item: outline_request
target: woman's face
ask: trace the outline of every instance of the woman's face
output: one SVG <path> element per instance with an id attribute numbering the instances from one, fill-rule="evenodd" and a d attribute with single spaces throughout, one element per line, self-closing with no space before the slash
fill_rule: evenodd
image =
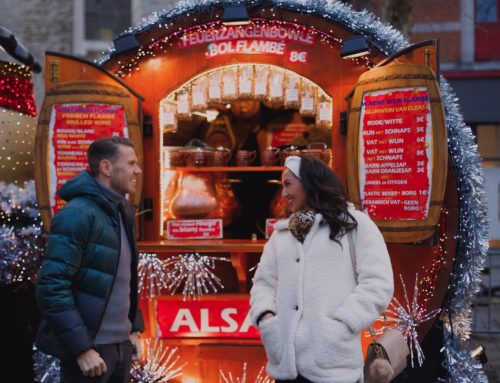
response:
<path id="1" fill-rule="evenodd" d="M 294 213 L 303 209 L 307 207 L 307 195 L 305 190 L 300 180 L 286 167 L 282 174 L 282 197 L 287 200 L 289 210 Z"/>

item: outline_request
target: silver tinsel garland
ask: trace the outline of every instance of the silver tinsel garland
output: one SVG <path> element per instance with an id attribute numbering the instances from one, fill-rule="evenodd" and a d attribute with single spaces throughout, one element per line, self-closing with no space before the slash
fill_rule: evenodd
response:
<path id="1" fill-rule="evenodd" d="M 60 363 L 58 359 L 44 353 L 40 351 L 33 345 L 33 352 L 34 350 L 33 359 L 34 362 L 33 367 L 35 378 L 35 383 L 60 383 Z"/>
<path id="2" fill-rule="evenodd" d="M 480 365 L 464 350 L 465 342 L 470 332 L 470 317 L 472 300 L 479 289 L 480 277 L 485 261 L 488 248 L 489 232 L 483 185 L 484 181 L 481 158 L 471 130 L 465 123 L 458 104 L 458 99 L 451 87 L 445 79 L 441 78 L 440 84 L 448 132 L 448 143 L 449 157 L 453 165 L 459 199 L 460 214 L 459 223 L 458 242 L 451 282 L 448 288 L 448 297 L 444 307 L 445 313 L 448 318 L 448 325 L 444 327 L 444 366 L 448 372 L 447 382 L 454 383 L 488 382 Z M 460 325 L 460 331 L 453 331 L 457 328 L 455 322 Z"/>
<path id="3" fill-rule="evenodd" d="M 35 282 L 43 251 L 42 229 L 40 217 L 36 204 L 35 186 L 33 181 L 28 181 L 22 188 L 14 184 L 6 184 L 0 181 L 0 283 L 7 284 L 25 282 Z"/>
<path id="4" fill-rule="evenodd" d="M 367 37 L 373 45 L 385 54 L 390 54 L 408 46 L 408 42 L 400 32 L 391 26 L 383 22 L 372 13 L 366 10 L 356 11 L 348 4 L 334 0 L 238 0 L 234 1 L 228 0 L 181 0 L 174 5 L 171 10 L 159 10 L 140 20 L 137 25 L 124 31 L 122 35 L 130 33 L 139 34 L 155 27 L 167 26 L 181 16 L 194 12 L 211 12 L 216 7 L 223 7 L 228 5 L 243 4 L 248 6 L 265 7 L 275 7 L 299 12 L 314 15 L 341 25 Z M 108 52 L 96 61 L 100 65 L 104 65 L 110 58 L 115 48 L 110 48 Z"/>
<path id="5" fill-rule="evenodd" d="M 483 181 L 481 162 L 471 129 L 465 125 L 455 94 L 445 79 L 441 78 L 440 82 L 448 134 L 448 147 L 456 181 L 459 197 L 460 216 L 457 252 L 447 300 L 444 306 L 445 313 L 449 318 L 450 326 L 445 327 L 445 366 L 448 372 L 448 382 L 482 382 L 480 370 L 467 352 L 462 351 L 464 340 L 470 331 L 468 327 L 471 302 L 478 289 L 481 271 L 485 260 L 488 244 L 488 225 L 484 202 Z M 277 7 L 314 15 L 336 23 L 364 36 L 387 56 L 409 46 L 408 41 L 396 30 L 366 10 L 357 12 L 350 6 L 336 0 L 255 0 L 239 1 L 217 0 L 185 0 L 177 3 L 172 10 L 155 12 L 125 32 L 139 34 L 155 27 L 163 27 L 175 22 L 176 18 L 197 11 L 209 11 L 217 6 L 222 7 L 226 5 L 243 4 L 250 6 Z M 460 331 L 453 334 L 454 320 L 461 323 Z M 112 50 L 98 61 L 104 65 L 110 57 Z"/>

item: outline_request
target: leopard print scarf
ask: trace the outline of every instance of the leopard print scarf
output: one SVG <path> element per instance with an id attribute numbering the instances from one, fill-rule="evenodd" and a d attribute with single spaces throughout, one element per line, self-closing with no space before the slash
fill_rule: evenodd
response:
<path id="1" fill-rule="evenodd" d="M 316 213 L 312 210 L 302 210 L 292 214 L 289 219 L 288 227 L 292 235 L 299 241 L 303 243 L 314 222 Z"/>

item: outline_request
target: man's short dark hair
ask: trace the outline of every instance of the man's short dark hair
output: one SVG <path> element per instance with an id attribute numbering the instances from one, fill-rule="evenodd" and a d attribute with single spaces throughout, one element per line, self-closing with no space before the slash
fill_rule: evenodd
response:
<path id="1" fill-rule="evenodd" d="M 91 143 L 88 149 L 87 154 L 87 160 L 90 168 L 90 172 L 93 176 L 97 176 L 99 173 L 99 165 L 102 160 L 105 159 L 113 163 L 117 159 L 118 155 L 119 145 L 128 146 L 133 148 L 133 144 L 128 138 L 124 137 L 107 137 L 98 139 Z"/>

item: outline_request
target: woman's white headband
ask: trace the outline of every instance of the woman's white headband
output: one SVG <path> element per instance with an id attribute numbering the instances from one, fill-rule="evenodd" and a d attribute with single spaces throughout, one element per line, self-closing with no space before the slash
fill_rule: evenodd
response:
<path id="1" fill-rule="evenodd" d="M 299 180 L 300 178 L 300 168 L 301 158 L 298 156 L 288 156 L 285 161 L 284 166 L 290 170 Z"/>

